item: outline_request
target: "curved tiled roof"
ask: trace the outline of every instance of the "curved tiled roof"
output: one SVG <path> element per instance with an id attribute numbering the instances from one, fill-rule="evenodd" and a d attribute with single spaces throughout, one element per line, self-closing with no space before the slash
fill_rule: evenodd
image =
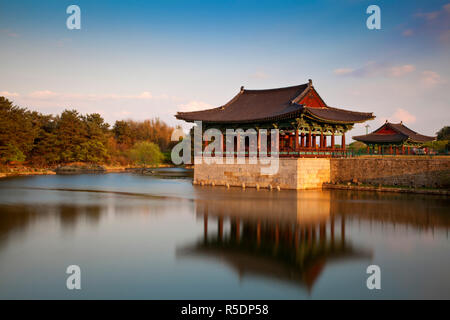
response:
<path id="1" fill-rule="evenodd" d="M 178 112 L 175 118 L 189 122 L 200 121 L 215 123 L 245 123 L 263 121 L 270 121 L 298 117 L 303 114 L 322 121 L 342 123 L 352 123 L 365 121 L 374 118 L 373 113 L 365 113 L 349 111 L 332 107 L 316 108 L 306 106 L 297 103 L 309 90 L 313 88 L 311 83 L 294 86 L 274 89 L 256 90 L 247 90 L 242 87 L 240 92 L 236 96 L 223 106 L 216 108 L 192 112 Z"/>
<path id="2" fill-rule="evenodd" d="M 419 134 L 405 126 L 404 126 L 402 122 L 396 124 L 387 122 L 370 134 L 358 136 L 354 136 L 353 139 L 358 141 L 370 143 L 394 143 L 403 142 L 407 140 L 420 143 L 432 141 L 436 139 L 435 137 L 427 136 Z M 384 128 L 393 129 L 391 130 L 396 133 L 389 134 L 377 133 Z"/>
<path id="3" fill-rule="evenodd" d="M 353 139 L 359 141 L 369 143 L 397 143 L 402 142 L 408 139 L 408 137 L 402 134 L 385 134 L 381 135 L 374 133 L 370 133 L 370 134 L 359 136 L 354 136 Z"/>
<path id="4" fill-rule="evenodd" d="M 365 113 L 352 111 L 330 107 L 324 108 L 313 108 L 304 106 L 304 108 L 308 114 L 310 114 L 314 117 L 320 120 L 330 121 L 335 122 L 339 122 L 352 123 L 364 121 L 375 118 L 372 113 Z"/>

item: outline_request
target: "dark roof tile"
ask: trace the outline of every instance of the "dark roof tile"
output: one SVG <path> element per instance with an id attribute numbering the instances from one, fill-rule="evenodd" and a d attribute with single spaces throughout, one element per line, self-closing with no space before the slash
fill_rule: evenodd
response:
<path id="1" fill-rule="evenodd" d="M 375 118 L 372 113 L 366 113 L 349 111 L 341 109 L 328 107 L 324 108 L 314 108 L 301 105 L 294 102 L 306 94 L 312 87 L 311 83 L 294 86 L 274 89 L 258 90 L 249 90 L 243 89 L 232 99 L 228 103 L 221 107 L 206 110 L 191 112 L 178 112 L 175 118 L 189 122 L 200 121 L 215 123 L 245 123 L 261 121 L 270 121 L 298 117 L 302 114 L 306 114 L 319 120 L 341 123 L 349 123 L 360 122 Z"/>

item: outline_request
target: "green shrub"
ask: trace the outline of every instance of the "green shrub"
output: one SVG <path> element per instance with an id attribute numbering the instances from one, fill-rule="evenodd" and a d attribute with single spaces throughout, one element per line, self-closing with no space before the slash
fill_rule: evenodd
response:
<path id="1" fill-rule="evenodd" d="M 146 166 L 151 166 L 159 164 L 164 159 L 164 155 L 161 152 L 159 148 L 155 143 L 144 141 L 136 143 L 130 150 L 129 155 L 130 159 L 134 164 L 145 167 Z"/>

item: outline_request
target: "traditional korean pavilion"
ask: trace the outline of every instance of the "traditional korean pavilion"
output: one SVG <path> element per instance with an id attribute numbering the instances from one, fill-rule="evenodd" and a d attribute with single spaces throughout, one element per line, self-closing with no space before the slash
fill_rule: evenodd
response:
<path id="1" fill-rule="evenodd" d="M 319 156 L 329 157 L 345 150 L 345 133 L 352 128 L 355 123 L 360 123 L 376 118 L 372 113 L 356 112 L 328 106 L 314 88 L 311 79 L 307 84 L 273 89 L 257 90 L 248 90 L 242 87 L 239 93 L 223 106 L 206 110 L 191 112 L 177 112 L 176 118 L 187 122 L 202 121 L 203 130 L 210 128 L 216 128 L 225 133 L 225 129 L 244 129 L 252 128 L 256 130 L 263 129 L 279 129 L 280 135 L 279 146 L 280 156 L 298 157 Z M 335 136 L 342 136 L 339 147 L 335 140 Z M 258 133 L 258 153 L 260 150 L 260 137 Z M 244 149 L 248 150 L 247 144 Z M 235 150 L 239 150 L 238 145 Z"/>
<path id="2" fill-rule="evenodd" d="M 391 123 L 387 121 L 382 126 L 371 133 L 366 135 L 354 136 L 353 139 L 367 144 L 368 148 L 368 154 L 372 151 L 381 154 L 410 154 L 410 147 L 416 147 L 421 145 L 426 142 L 433 141 L 437 138 L 436 137 L 426 136 L 418 133 L 405 126 L 402 122 L 398 123 Z"/>

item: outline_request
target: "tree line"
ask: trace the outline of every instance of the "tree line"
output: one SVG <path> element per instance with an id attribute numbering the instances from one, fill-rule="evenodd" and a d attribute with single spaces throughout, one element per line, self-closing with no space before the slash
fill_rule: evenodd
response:
<path id="1" fill-rule="evenodd" d="M 58 115 L 46 115 L 13 105 L 13 103 L 4 97 L 0 97 L 0 162 L 4 164 L 12 162 L 25 162 L 38 166 L 48 166 L 74 162 L 85 162 L 101 164 L 126 165 L 136 163 L 142 164 L 149 163 L 155 164 L 167 158 L 174 143 L 170 140 L 174 128 L 157 118 L 143 121 L 136 121 L 128 120 L 116 121 L 112 127 L 97 113 L 83 115 L 75 110 L 66 110 Z"/>

